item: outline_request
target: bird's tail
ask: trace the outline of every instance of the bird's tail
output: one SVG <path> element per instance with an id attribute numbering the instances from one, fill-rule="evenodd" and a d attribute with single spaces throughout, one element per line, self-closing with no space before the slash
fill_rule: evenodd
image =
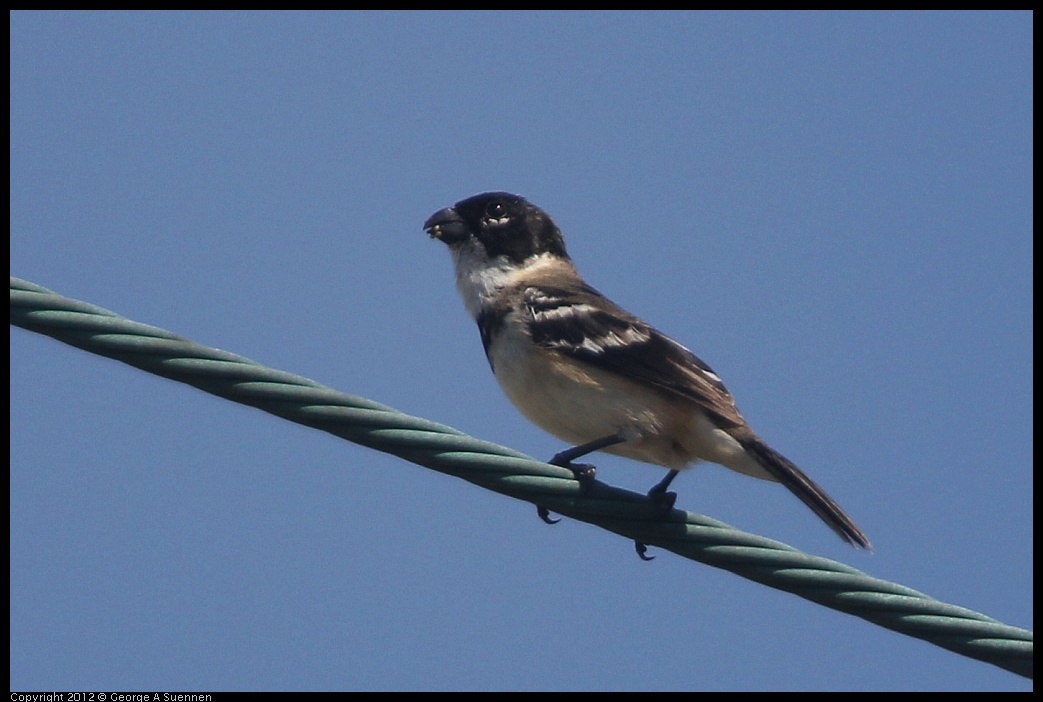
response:
<path id="1" fill-rule="evenodd" d="M 854 522 L 826 492 L 794 464 L 773 449 L 757 436 L 752 434 L 748 436 L 735 437 L 749 455 L 755 459 L 773 478 L 781 483 L 798 497 L 844 540 L 851 545 L 871 550 L 872 546 L 868 538 Z"/>

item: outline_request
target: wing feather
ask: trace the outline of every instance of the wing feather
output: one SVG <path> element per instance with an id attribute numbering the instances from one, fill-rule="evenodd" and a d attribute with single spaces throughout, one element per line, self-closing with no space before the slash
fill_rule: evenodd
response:
<path id="1" fill-rule="evenodd" d="M 541 285 L 524 288 L 523 299 L 531 317 L 530 329 L 535 343 L 627 378 L 651 385 L 695 403 L 712 416 L 723 429 L 746 425 L 730 393 L 710 367 L 686 348 L 613 303 L 585 283 L 568 287 Z"/>

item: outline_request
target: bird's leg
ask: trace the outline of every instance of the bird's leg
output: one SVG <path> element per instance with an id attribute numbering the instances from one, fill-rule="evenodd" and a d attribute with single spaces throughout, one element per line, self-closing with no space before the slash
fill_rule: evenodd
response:
<path id="1" fill-rule="evenodd" d="M 596 473 L 596 467 L 589 464 L 576 464 L 572 461 L 595 451 L 627 441 L 621 432 L 596 439 L 560 452 L 554 455 L 548 463 L 569 469 L 584 488 L 593 480 Z M 545 523 L 554 524 L 561 520 L 550 518 L 548 509 L 538 505 L 538 515 Z"/>
<path id="2" fill-rule="evenodd" d="M 596 471 L 595 466 L 587 464 L 572 464 L 573 459 L 579 458 L 598 450 L 621 443 L 627 439 L 619 433 L 615 433 L 571 448 L 557 454 L 548 462 L 552 465 L 568 468 L 576 475 L 577 479 L 581 480 L 593 478 Z"/>
<path id="3" fill-rule="evenodd" d="M 667 492 L 667 489 L 679 472 L 678 470 L 671 470 L 668 474 L 648 491 L 647 496 L 654 501 L 660 503 L 662 507 L 664 515 L 672 509 L 677 498 L 677 494 L 673 492 Z M 647 549 L 647 545 L 639 541 L 635 541 L 635 549 L 638 555 L 642 560 L 649 561 L 656 557 L 646 555 Z"/>

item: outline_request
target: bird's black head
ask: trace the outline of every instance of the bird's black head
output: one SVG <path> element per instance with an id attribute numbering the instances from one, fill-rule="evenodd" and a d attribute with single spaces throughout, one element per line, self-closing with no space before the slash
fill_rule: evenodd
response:
<path id="1" fill-rule="evenodd" d="M 568 258 L 560 230 L 546 213 L 520 196 L 504 192 L 489 192 L 473 196 L 435 213 L 425 222 L 424 229 L 434 238 L 438 238 L 452 248 L 470 242 L 480 243 L 489 258 L 504 256 L 513 262 L 520 263 L 536 255 L 547 253 Z"/>

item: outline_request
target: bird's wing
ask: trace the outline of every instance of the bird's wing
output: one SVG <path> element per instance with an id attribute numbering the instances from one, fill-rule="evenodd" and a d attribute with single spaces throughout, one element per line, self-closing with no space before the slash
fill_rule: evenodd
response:
<path id="1" fill-rule="evenodd" d="M 652 386 L 695 403 L 725 429 L 746 426 L 729 391 L 709 366 L 686 348 L 616 305 L 584 282 L 574 286 L 530 285 L 522 293 L 528 312 L 531 316 L 530 329 L 536 344 L 627 378 Z"/>

